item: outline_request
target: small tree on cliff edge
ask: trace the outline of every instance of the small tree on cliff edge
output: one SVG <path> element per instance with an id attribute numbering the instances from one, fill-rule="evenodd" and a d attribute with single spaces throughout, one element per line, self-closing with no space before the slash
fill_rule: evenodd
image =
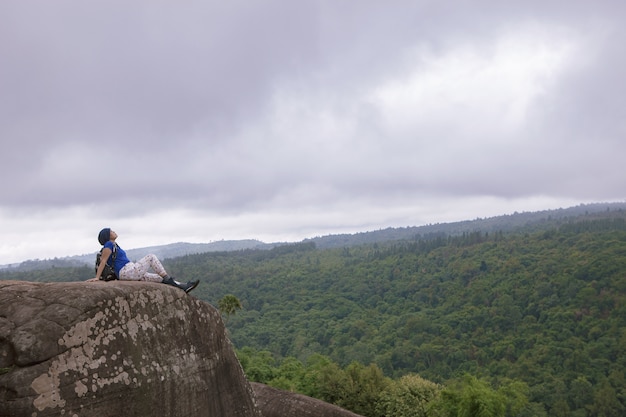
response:
<path id="1" fill-rule="evenodd" d="M 228 294 L 218 301 L 218 308 L 222 314 L 229 316 L 236 313 L 236 311 L 242 309 L 242 305 L 239 299 L 235 296 L 231 294 Z"/>

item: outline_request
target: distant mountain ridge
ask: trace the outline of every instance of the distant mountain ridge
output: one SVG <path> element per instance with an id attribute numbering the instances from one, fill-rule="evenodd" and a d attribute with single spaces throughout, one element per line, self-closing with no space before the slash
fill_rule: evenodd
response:
<path id="1" fill-rule="evenodd" d="M 212 252 L 234 251 L 248 249 L 269 249 L 276 245 L 264 243 L 258 240 L 250 239 L 243 240 L 225 240 L 208 243 L 191 243 L 181 242 L 164 245 L 132 249 L 125 250 L 130 260 L 136 260 L 148 254 L 154 254 L 161 259 L 165 259 L 201 253 Z M 0 269 L 9 269 L 15 271 L 26 271 L 38 269 L 69 267 L 81 267 L 94 265 L 96 252 L 92 253 L 44 260 L 30 260 L 17 264 L 0 266 Z"/>
<path id="2" fill-rule="evenodd" d="M 442 236 L 454 236 L 479 231 L 484 233 L 511 232 L 522 230 L 529 232 L 542 230 L 557 226 L 565 221 L 583 216 L 599 215 L 605 212 L 626 210 L 626 202 L 611 202 L 605 203 L 581 204 L 573 207 L 533 212 L 525 212 L 464 221 L 385 229 L 348 234 L 337 234 L 304 239 L 303 242 L 314 242 L 317 248 L 328 248 L 347 247 L 370 243 L 377 243 L 396 240 L 413 240 L 423 238 Z M 225 240 L 208 243 L 191 243 L 181 242 L 164 245 L 125 250 L 130 259 L 135 260 L 152 253 L 163 259 L 174 258 L 182 256 L 210 252 L 217 252 L 253 249 L 269 249 L 295 242 L 282 242 L 266 243 L 252 238 L 242 240 Z M 94 265 L 95 257 L 95 253 L 43 260 L 29 260 L 18 264 L 0 265 L 0 269 L 8 268 L 14 271 L 24 271 L 57 267 L 81 267 Z"/>
<path id="3" fill-rule="evenodd" d="M 332 248 L 397 240 L 412 240 L 423 238 L 442 236 L 456 236 L 479 231 L 485 233 L 526 231 L 530 232 L 544 230 L 558 226 L 567 221 L 577 218 L 584 220 L 586 216 L 597 216 L 607 212 L 626 211 L 626 202 L 612 202 L 606 203 L 582 204 L 574 207 L 532 212 L 512 213 L 514 214 L 447 223 L 441 223 L 400 228 L 390 228 L 353 234 L 342 234 L 311 238 L 304 241 L 313 241 L 318 248 Z"/>

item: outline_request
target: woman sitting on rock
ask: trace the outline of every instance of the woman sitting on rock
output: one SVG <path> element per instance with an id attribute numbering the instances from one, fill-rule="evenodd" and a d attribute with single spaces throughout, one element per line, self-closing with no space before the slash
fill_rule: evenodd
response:
<path id="1" fill-rule="evenodd" d="M 117 276 L 121 280 L 159 282 L 174 286 L 188 292 L 192 290 L 199 284 L 199 280 L 181 283 L 169 276 L 161 263 L 155 255 L 151 254 L 147 255 L 136 262 L 131 262 L 128 258 L 125 251 L 116 244 L 117 233 L 109 228 L 104 228 L 99 232 L 98 241 L 103 247 L 101 254 L 100 263 L 96 272 L 96 277 L 88 281 L 95 281 L 100 280 L 105 266 L 114 252 L 113 263 L 109 263 L 113 268 Z M 150 268 L 156 273 L 148 272 Z"/>

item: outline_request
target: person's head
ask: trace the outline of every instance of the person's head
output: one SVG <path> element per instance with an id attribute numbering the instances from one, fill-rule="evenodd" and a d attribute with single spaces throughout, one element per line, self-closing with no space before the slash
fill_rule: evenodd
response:
<path id="1" fill-rule="evenodd" d="M 99 232 L 98 236 L 98 240 L 101 245 L 103 245 L 107 242 L 111 240 L 115 240 L 117 236 L 117 234 L 109 228 L 104 228 Z"/>

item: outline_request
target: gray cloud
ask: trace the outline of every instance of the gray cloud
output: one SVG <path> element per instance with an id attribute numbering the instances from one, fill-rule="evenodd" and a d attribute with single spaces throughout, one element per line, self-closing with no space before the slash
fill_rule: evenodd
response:
<path id="1" fill-rule="evenodd" d="M 358 2 L 303 1 L 229 2 L 48 2 L 11 0 L 0 3 L 0 131 L 5 157 L 0 169 L 3 179 L 0 224 L 20 225 L 14 236 L 28 236 L 27 228 L 41 227 L 40 219 L 53 219 L 55 227 L 98 228 L 102 221 L 115 222 L 142 233 L 163 217 L 180 227 L 180 234 L 170 231 L 169 239 L 191 239 L 200 223 L 226 238 L 236 228 L 240 237 L 273 236 L 305 237 L 302 233 L 409 224 L 456 219 L 581 202 L 623 199 L 624 175 L 620 172 L 624 127 L 626 57 L 619 41 L 623 36 L 624 7 L 620 1 L 528 2 Z M 0 249 L 0 257 L 27 256 L 30 240 L 23 238 L 25 250 Z M 162 214 L 169 210 L 185 216 L 188 222 Z M 457 204 L 457 213 L 442 208 Z"/>

